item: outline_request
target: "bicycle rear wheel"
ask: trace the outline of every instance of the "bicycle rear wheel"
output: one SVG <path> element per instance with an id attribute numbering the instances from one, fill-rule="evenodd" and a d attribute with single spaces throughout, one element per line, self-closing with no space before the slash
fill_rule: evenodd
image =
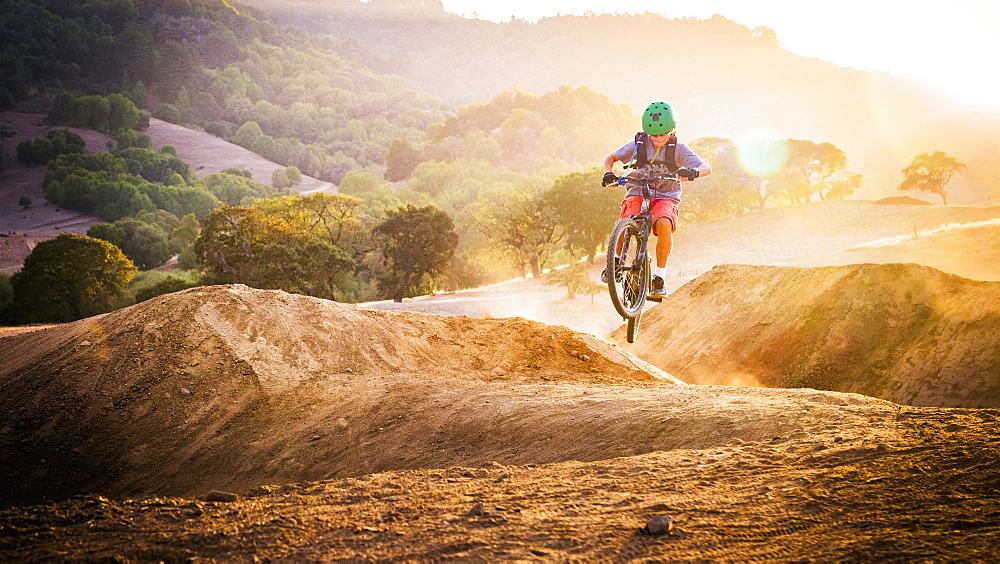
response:
<path id="1" fill-rule="evenodd" d="M 649 278 L 648 262 L 644 252 L 640 256 L 642 231 L 640 224 L 632 219 L 621 219 L 615 224 L 609 240 L 607 258 L 608 287 L 612 302 L 620 315 L 627 319 L 637 316 L 641 310 L 645 302 Z M 620 262 L 615 261 L 615 250 L 620 242 L 621 241 L 619 256 Z"/>

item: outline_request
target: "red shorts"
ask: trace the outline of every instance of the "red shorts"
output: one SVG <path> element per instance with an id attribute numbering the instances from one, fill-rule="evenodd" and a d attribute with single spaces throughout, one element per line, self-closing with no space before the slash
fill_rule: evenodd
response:
<path id="1" fill-rule="evenodd" d="M 676 231 L 678 215 L 678 203 L 670 199 L 652 199 L 650 205 L 650 212 L 654 219 L 653 233 L 656 234 L 656 223 L 661 218 L 665 218 L 669 220 L 671 224 L 671 233 Z M 639 196 L 628 197 L 622 202 L 620 218 L 623 219 L 640 213 L 643 198 Z"/>

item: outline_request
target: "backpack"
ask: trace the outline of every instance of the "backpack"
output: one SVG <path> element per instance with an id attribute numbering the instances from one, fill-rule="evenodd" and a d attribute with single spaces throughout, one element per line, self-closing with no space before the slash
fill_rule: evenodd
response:
<path id="1" fill-rule="evenodd" d="M 635 157 L 632 162 L 627 165 L 627 168 L 634 169 L 638 169 L 649 165 L 647 153 L 647 143 L 649 143 L 649 135 L 644 132 L 638 132 L 635 137 L 636 151 Z M 655 164 L 665 164 L 670 172 L 673 173 L 679 169 L 675 162 L 675 154 L 677 142 L 676 135 L 671 135 L 665 147 L 666 149 L 662 155 L 661 160 L 655 161 Z"/>

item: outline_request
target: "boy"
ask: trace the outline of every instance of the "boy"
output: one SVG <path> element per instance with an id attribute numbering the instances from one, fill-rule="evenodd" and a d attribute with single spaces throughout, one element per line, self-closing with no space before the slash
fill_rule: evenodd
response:
<path id="1" fill-rule="evenodd" d="M 710 174 L 713 168 L 682 143 L 676 140 L 676 121 L 672 107 L 664 102 L 654 102 L 645 109 L 642 118 L 643 131 L 637 134 L 636 138 L 605 157 L 603 186 L 617 185 L 617 177 L 612 171 L 615 162 L 623 162 L 644 177 L 672 173 L 685 182 Z M 657 236 L 656 253 L 656 266 L 653 270 L 649 298 L 665 298 L 664 281 L 667 261 L 672 250 L 672 233 L 676 230 L 679 204 L 682 190 L 680 182 L 672 180 L 665 180 L 651 186 L 650 212 L 654 217 L 653 234 Z M 626 218 L 639 213 L 642 202 L 641 188 L 630 184 L 621 207 L 620 218 Z M 607 284 L 607 273 L 602 271 L 601 280 Z"/>

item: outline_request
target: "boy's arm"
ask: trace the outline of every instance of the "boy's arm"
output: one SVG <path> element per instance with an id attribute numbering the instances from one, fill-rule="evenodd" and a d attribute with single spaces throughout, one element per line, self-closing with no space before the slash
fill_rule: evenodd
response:
<path id="1" fill-rule="evenodd" d="M 613 151 L 607 155 L 604 160 L 604 173 L 612 172 L 614 163 L 620 160 Z"/>

